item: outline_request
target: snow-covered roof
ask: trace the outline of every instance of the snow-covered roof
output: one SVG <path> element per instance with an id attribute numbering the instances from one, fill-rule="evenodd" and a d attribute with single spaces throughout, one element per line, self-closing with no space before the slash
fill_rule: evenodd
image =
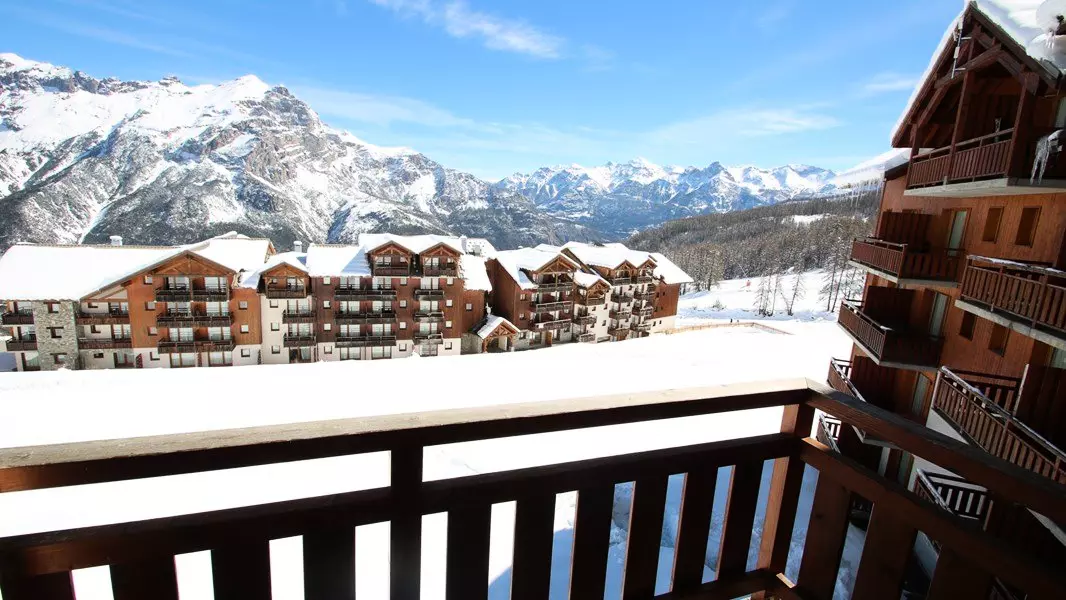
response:
<path id="1" fill-rule="evenodd" d="M 341 276 L 371 276 L 371 271 L 364 247 L 360 245 L 345 245 L 311 244 L 307 250 L 306 265 L 310 277 Z"/>
<path id="2" fill-rule="evenodd" d="M 829 182 L 837 188 L 844 188 L 870 181 L 880 181 L 886 172 L 907 162 L 910 157 L 911 148 L 893 148 L 893 149 L 862 162 L 840 173 Z"/>
<path id="3" fill-rule="evenodd" d="M 444 244 L 458 252 L 464 252 L 462 238 L 451 236 L 429 235 L 397 235 L 386 233 L 360 233 L 358 242 L 369 251 L 373 250 L 391 242 L 399 245 L 417 254 L 423 252 L 440 244 Z"/>
<path id="4" fill-rule="evenodd" d="M 251 238 L 234 232 L 230 232 L 197 244 L 193 244 L 186 247 L 198 255 L 237 272 L 255 270 L 261 268 L 270 255 L 271 244 L 270 240 Z"/>
<path id="5" fill-rule="evenodd" d="M 517 327 L 512 324 L 509 320 L 497 315 L 489 315 L 484 322 L 484 324 L 478 329 L 476 333 L 481 339 L 485 339 L 502 324 L 505 324 L 515 331 L 519 331 Z"/>
<path id="6" fill-rule="evenodd" d="M 892 131 L 892 140 L 897 137 L 904 125 L 904 121 L 918 100 L 926 81 L 933 72 L 940 57 L 950 44 L 955 43 L 955 36 L 968 9 L 972 7 L 980 12 L 1001 29 L 1010 39 L 1016 43 L 1030 56 L 1048 69 L 1049 73 L 1057 76 L 1066 71 L 1066 40 L 1060 39 L 1065 36 L 1056 36 L 1052 33 L 1057 26 L 1056 15 L 1066 14 L 1066 3 L 1061 0 L 964 0 L 963 9 L 948 27 L 919 82 L 912 93 L 906 107 Z"/>
<path id="7" fill-rule="evenodd" d="M 572 260 L 557 252 L 545 250 L 538 248 L 522 248 L 514 250 L 500 251 L 496 253 L 496 259 L 521 289 L 536 289 L 536 284 L 530 280 L 524 271 L 536 271 L 557 258 L 561 257 L 568 262 L 573 263 Z"/>
<path id="8" fill-rule="evenodd" d="M 492 286 L 486 268 L 486 257 L 465 254 L 460 257 L 460 275 L 464 281 L 464 289 L 478 291 L 492 291 Z"/>
<path id="9" fill-rule="evenodd" d="M 280 265 L 288 265 L 306 273 L 308 270 L 306 265 L 307 259 L 307 254 L 300 252 L 287 252 L 277 254 L 271 257 L 260 267 L 251 271 L 245 272 L 241 278 L 238 287 L 249 288 L 257 288 L 262 275 Z"/>
<path id="10" fill-rule="evenodd" d="M 29 301 L 58 300 L 78 300 L 135 273 L 183 252 L 185 247 L 154 247 L 91 245 L 54 246 L 27 244 L 15 244 L 0 259 L 0 298 Z"/>
<path id="11" fill-rule="evenodd" d="M 656 263 L 654 274 L 657 277 L 661 278 L 664 283 L 669 284 L 678 284 L 691 283 L 695 280 L 674 263 L 661 253 L 651 253 L 650 255 Z"/>
<path id="12" fill-rule="evenodd" d="M 590 266 L 597 266 L 612 269 L 616 268 L 628 261 L 634 266 L 639 266 L 645 263 L 650 255 L 646 252 L 631 250 L 621 243 L 612 243 L 601 245 L 593 245 L 581 242 L 570 242 L 562 247 L 569 250 L 581 261 Z"/>
<path id="13" fill-rule="evenodd" d="M 584 288 L 590 288 L 598 282 L 609 283 L 599 275 L 594 273 L 587 273 L 583 271 L 579 271 L 574 274 L 574 280 L 577 285 Z"/>

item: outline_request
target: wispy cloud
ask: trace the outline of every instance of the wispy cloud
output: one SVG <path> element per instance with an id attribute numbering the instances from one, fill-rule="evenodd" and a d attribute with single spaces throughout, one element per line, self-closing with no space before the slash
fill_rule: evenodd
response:
<path id="1" fill-rule="evenodd" d="M 183 48 L 162 43 L 112 29 L 69 21 L 52 14 L 29 11 L 15 7 L 10 7 L 9 12 L 36 24 L 69 34 L 145 51 L 176 57 L 187 58 L 193 58 L 194 54 Z"/>
<path id="2" fill-rule="evenodd" d="M 796 4 L 795 0 L 781 0 L 764 7 L 755 19 L 755 24 L 757 28 L 765 33 L 769 33 L 777 30 L 782 23 L 792 14 Z"/>
<path id="3" fill-rule="evenodd" d="M 649 139 L 657 144 L 692 145 L 718 145 L 729 140 L 799 133 L 833 128 L 841 124 L 837 118 L 812 110 L 800 108 L 743 108 L 723 110 L 704 116 L 672 123 L 654 130 L 650 134 Z"/>
<path id="4" fill-rule="evenodd" d="M 912 75 L 906 75 L 890 72 L 878 74 L 863 84 L 859 91 L 859 95 L 867 97 L 887 93 L 901 91 L 911 91 L 919 82 L 920 77 Z"/>
<path id="5" fill-rule="evenodd" d="M 337 117 L 349 121 L 387 127 L 400 123 L 414 124 L 434 128 L 472 127 L 476 124 L 473 120 L 458 117 L 446 110 L 420 100 L 403 97 L 369 94 L 309 86 L 291 86 L 293 92 L 321 114 Z"/>
<path id="6" fill-rule="evenodd" d="M 430 25 L 441 28 L 451 37 L 479 39 L 489 49 L 518 53 L 545 59 L 556 59 L 562 56 L 564 40 L 521 21 L 503 18 L 473 9 L 464 0 L 453 0 L 445 2 L 436 2 L 432 0 L 368 0 L 374 4 L 386 8 L 406 17 L 418 18 Z"/>

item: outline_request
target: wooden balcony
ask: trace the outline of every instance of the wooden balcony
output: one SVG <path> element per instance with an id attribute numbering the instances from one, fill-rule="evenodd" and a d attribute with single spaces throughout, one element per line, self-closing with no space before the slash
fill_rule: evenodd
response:
<path id="1" fill-rule="evenodd" d="M 337 311 L 335 318 L 338 324 L 381 324 L 392 323 L 397 320 L 397 314 L 392 311 L 342 312 L 344 311 Z"/>
<path id="2" fill-rule="evenodd" d="M 653 302 L 656 296 L 655 292 L 638 292 L 634 294 L 634 299 L 638 301 L 647 302 Z"/>
<path id="3" fill-rule="evenodd" d="M 16 339 L 13 338 L 6 341 L 6 352 L 24 352 L 37 351 L 38 349 L 37 337 L 26 337 L 28 338 Z"/>
<path id="4" fill-rule="evenodd" d="M 191 302 L 192 294 L 191 288 L 187 287 L 160 287 L 155 289 L 155 300 L 158 302 Z"/>
<path id="5" fill-rule="evenodd" d="M 230 292 L 229 288 L 218 288 L 204 289 L 194 288 L 192 291 L 192 301 L 197 302 L 227 302 L 230 297 Z"/>
<path id="6" fill-rule="evenodd" d="M 928 472 L 918 468 L 915 479 L 914 491 L 917 496 L 938 506 L 942 509 L 960 518 L 984 524 L 991 502 L 986 488 L 974 484 L 963 478 L 942 473 Z"/>
<path id="7" fill-rule="evenodd" d="M 171 326 L 194 327 L 228 327 L 232 325 L 233 319 L 231 314 L 216 314 L 185 312 L 168 312 L 157 316 L 156 323 L 160 326 L 167 327 Z"/>
<path id="8" fill-rule="evenodd" d="M 267 286 L 265 290 L 266 297 L 270 299 L 302 299 L 310 296 L 310 288 L 303 286 Z"/>
<path id="9" fill-rule="evenodd" d="M 853 241 L 850 264 L 898 284 L 907 284 L 928 285 L 940 287 L 954 287 L 957 283 L 958 273 L 963 260 L 957 251 L 950 251 L 943 249 L 934 249 L 919 251 L 912 245 L 895 243 L 873 238 L 858 238 Z"/>
<path id="10" fill-rule="evenodd" d="M 1066 277 L 1063 272 L 1045 267 L 974 256 L 970 256 L 964 272 L 960 298 L 956 303 L 958 307 L 1021 333 L 1059 347 L 1066 347 Z"/>
<path id="11" fill-rule="evenodd" d="M 386 266 L 372 265 L 371 269 L 373 276 L 390 276 L 407 277 L 411 275 L 410 263 L 405 263 L 401 265 L 390 265 Z"/>
<path id="12" fill-rule="evenodd" d="M 77 325 L 105 325 L 130 324 L 130 316 L 128 311 L 117 311 L 112 311 L 97 313 L 80 311 L 76 314 L 75 321 Z"/>
<path id="13" fill-rule="evenodd" d="M 335 299 L 339 301 L 353 301 L 368 300 L 395 301 L 397 297 L 397 290 L 391 288 L 386 289 L 351 288 L 339 287 L 335 291 Z"/>
<path id="14" fill-rule="evenodd" d="M 312 335 L 286 335 L 283 336 L 283 343 L 285 348 L 297 348 L 312 347 L 316 345 L 316 336 Z"/>
<path id="15" fill-rule="evenodd" d="M 565 302 L 540 302 L 534 303 L 533 309 L 535 314 L 540 314 L 552 312 L 569 310 L 574 303 L 567 301 Z"/>
<path id="16" fill-rule="evenodd" d="M 569 291 L 573 289 L 575 284 L 570 280 L 562 280 L 558 281 L 552 281 L 537 283 L 537 291 L 545 293 L 555 293 Z"/>
<path id="17" fill-rule="evenodd" d="M 939 372 L 933 406 L 937 413 L 978 446 L 993 455 L 1062 484 L 1066 484 L 1066 453 L 1014 416 L 1020 399 L 1019 394 L 1024 386 L 1019 379 L 994 376 L 942 367 Z"/>
<path id="18" fill-rule="evenodd" d="M 575 303 L 580 305 L 587 306 L 601 306 L 606 304 L 606 298 L 604 297 L 591 298 L 586 296 L 584 297 L 578 295 L 575 299 Z"/>
<path id="19" fill-rule="evenodd" d="M 444 321 L 445 314 L 441 311 L 419 311 L 414 314 L 414 320 L 418 322 L 435 322 L 439 323 Z"/>
<path id="20" fill-rule="evenodd" d="M 79 338 L 78 343 L 79 350 L 97 350 L 120 349 L 132 349 L 132 339 L 128 337 L 117 337 L 115 338 Z"/>
<path id="21" fill-rule="evenodd" d="M 1013 129 L 1008 129 L 999 132 L 959 142 L 953 152 L 951 147 L 945 147 L 912 157 L 908 177 L 908 189 L 925 188 L 1007 176 L 1008 172 Z"/>
<path id="22" fill-rule="evenodd" d="M 611 319 L 624 320 L 628 320 L 633 316 L 633 311 L 629 309 L 613 309 L 609 311 L 609 316 Z"/>
<path id="23" fill-rule="evenodd" d="M 818 441 L 831 449 L 835 452 L 840 452 L 839 443 L 841 431 L 842 423 L 838 418 L 823 413 L 819 413 L 818 420 L 815 431 L 815 437 Z"/>
<path id="24" fill-rule="evenodd" d="M 641 323 L 632 328 L 638 332 L 644 334 L 650 333 L 652 326 L 650 323 Z"/>
<path id="25" fill-rule="evenodd" d="M 586 343 L 595 342 L 596 338 L 595 333 L 585 333 L 578 336 L 578 341 L 582 343 Z"/>
<path id="26" fill-rule="evenodd" d="M 634 311 L 635 315 L 642 318 L 649 318 L 653 316 L 654 312 L 654 308 L 649 306 L 644 306 Z"/>
<path id="27" fill-rule="evenodd" d="M 423 276 L 432 277 L 458 277 L 458 266 L 440 266 L 438 267 L 424 266 L 421 273 Z"/>
<path id="28" fill-rule="evenodd" d="M 569 318 L 563 319 L 553 319 L 549 317 L 548 319 L 534 321 L 534 327 L 539 331 L 558 331 L 568 329 L 571 325 L 571 321 Z"/>
<path id="29" fill-rule="evenodd" d="M 419 299 L 443 299 L 445 295 L 445 290 L 441 289 L 418 288 L 413 291 L 414 298 Z"/>
<path id="30" fill-rule="evenodd" d="M 438 345 L 443 344 L 443 334 L 438 332 L 427 333 L 417 332 L 413 334 L 413 339 L 416 344 L 425 345 Z"/>
<path id="31" fill-rule="evenodd" d="M 638 284 L 645 284 L 650 283 L 654 281 L 654 277 L 650 275 L 640 275 L 635 278 L 635 282 Z"/>
<path id="32" fill-rule="evenodd" d="M 286 324 L 309 324 L 314 323 L 316 319 L 316 315 L 315 311 L 311 310 L 302 311 L 298 310 L 294 311 L 284 310 L 282 316 L 282 322 Z"/>
<path id="33" fill-rule="evenodd" d="M 572 320 L 574 324 L 581 326 L 589 326 L 594 325 L 597 319 L 594 315 L 585 315 L 579 316 L 575 315 Z"/>
<path id="34" fill-rule="evenodd" d="M 10 312 L 6 312 L 0 315 L 0 324 L 7 326 L 28 325 L 34 325 L 34 319 L 32 310 L 22 310 L 24 311 Z"/>
<path id="35" fill-rule="evenodd" d="M 380 336 L 338 336 L 336 340 L 335 345 L 339 347 L 364 347 L 387 346 L 395 346 L 397 339 L 396 335 L 384 335 Z"/>
<path id="36" fill-rule="evenodd" d="M 10 600 L 74 598 L 71 570 L 109 565 L 114 598 L 177 598 L 174 555 L 210 550 L 215 598 L 269 599 L 271 595 L 270 541 L 302 535 L 303 595 L 310 600 L 355 598 L 355 527 L 389 521 L 390 543 L 377 551 L 389 553 L 390 598 L 414 600 L 422 594 L 422 517 L 429 514 L 448 514 L 444 581 L 448 598 L 483 598 L 488 595 L 492 505 L 517 502 L 511 575 L 513 598 L 547 598 L 552 565 L 555 494 L 576 491 L 578 499 L 569 580 L 569 598 L 603 598 L 616 483 L 635 482 L 624 554 L 623 598 L 653 598 L 655 593 L 669 476 L 685 477 L 672 564 L 666 574 L 670 600 L 736 598 L 760 593 L 777 598 L 832 598 L 854 493 L 874 503 L 863 550 L 854 565 L 854 598 L 900 598 L 916 532 L 921 531 L 941 544 L 941 560 L 932 576 L 929 598 L 985 598 L 994 576 L 1036 598 L 1066 598 L 1062 566 L 1029 549 L 1011 546 L 809 438 L 816 408 L 847 423 L 859 422 L 910 452 L 959 473 L 993 493 L 1060 522 L 1066 522 L 1066 501 L 1050 482 L 885 411 L 828 393 L 826 388 L 796 380 L 516 405 L 457 409 L 411 415 L 385 415 L 180 435 L 180 449 L 172 436 L 145 436 L 103 445 L 96 441 L 0 450 L 0 489 L 3 493 L 169 476 L 383 451 L 391 452 L 389 486 L 176 516 L 0 537 L 1 592 Z M 784 406 L 778 433 L 424 482 L 422 456 L 426 446 L 675 418 Z M 807 517 L 800 511 L 804 469 L 818 471 L 810 520 L 795 581 L 784 575 L 795 523 Z M 703 583 L 718 467 L 731 465 L 714 568 L 716 580 Z M 764 527 L 753 527 L 761 486 L 767 484 Z M 764 461 L 772 461 L 773 475 L 763 484 L 761 473 Z M 748 567 L 749 547 L 757 547 L 753 568 Z"/>
<path id="37" fill-rule="evenodd" d="M 235 342 L 231 339 L 220 339 L 172 340 L 164 338 L 157 343 L 157 349 L 161 354 L 186 353 L 232 351 L 235 347 Z"/>
<path id="38" fill-rule="evenodd" d="M 867 400 L 852 380 L 852 362 L 839 359 L 832 359 L 827 379 L 830 387 L 838 391 L 849 395 L 866 404 Z M 893 448 L 890 443 L 869 434 L 863 429 L 855 428 L 855 432 L 860 441 L 865 444 Z"/>
<path id="39" fill-rule="evenodd" d="M 914 370 L 932 370 L 937 368 L 943 339 L 918 333 L 902 331 L 881 324 L 863 312 L 861 303 L 849 300 L 842 303 L 838 319 L 838 323 L 860 348 L 879 365 Z"/>
<path id="40" fill-rule="evenodd" d="M 616 277 L 608 279 L 612 286 L 628 285 L 634 283 L 634 278 L 630 277 Z"/>

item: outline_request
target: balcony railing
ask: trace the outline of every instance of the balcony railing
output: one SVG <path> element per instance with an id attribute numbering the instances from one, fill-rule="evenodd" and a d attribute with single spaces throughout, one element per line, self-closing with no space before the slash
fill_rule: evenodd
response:
<path id="1" fill-rule="evenodd" d="M 191 301 L 192 291 L 190 287 L 183 286 L 177 287 L 165 287 L 155 288 L 155 300 L 159 302 L 187 302 Z"/>
<path id="2" fill-rule="evenodd" d="M 76 316 L 75 320 L 77 325 L 97 325 L 130 324 L 130 316 L 128 311 L 115 310 L 115 311 L 102 312 L 96 313 L 83 311 L 79 311 Z"/>
<path id="3" fill-rule="evenodd" d="M 113 338 L 79 338 L 78 343 L 79 350 L 128 349 L 132 349 L 132 339 L 129 337 L 115 337 Z"/>
<path id="4" fill-rule="evenodd" d="M 575 299 L 575 303 L 580 305 L 587 306 L 601 306 L 606 304 L 606 298 L 601 296 L 602 297 L 597 297 L 577 296 Z"/>
<path id="5" fill-rule="evenodd" d="M 37 351 L 38 349 L 37 337 L 25 337 L 27 338 L 15 339 L 14 338 L 7 340 L 6 345 L 7 352 L 22 352 Z"/>
<path id="6" fill-rule="evenodd" d="M 630 277 L 614 277 L 609 280 L 612 286 L 627 285 L 634 283 L 634 278 Z"/>
<path id="7" fill-rule="evenodd" d="M 21 310 L 23 311 L 11 312 L 6 312 L 0 315 L 0 324 L 13 326 L 18 325 L 34 325 L 34 319 L 32 310 Z"/>
<path id="8" fill-rule="evenodd" d="M 228 327 L 232 325 L 233 319 L 231 314 L 216 313 L 168 312 L 157 316 L 156 321 L 158 325 L 165 326 L 176 325 L 190 327 Z"/>
<path id="9" fill-rule="evenodd" d="M 421 595 L 423 515 L 448 514 L 444 579 L 448 598 L 485 598 L 488 594 L 490 541 L 495 539 L 491 516 L 494 504 L 516 502 L 511 580 L 515 598 L 547 597 L 552 570 L 553 513 L 557 493 L 577 491 L 569 575 L 569 598 L 603 598 L 616 484 L 635 481 L 629 512 L 621 597 L 650 599 L 655 593 L 669 477 L 679 473 L 685 478 L 667 584 L 672 598 L 735 598 L 762 592 L 777 598 L 831 598 L 848 529 L 852 493 L 873 500 L 864 551 L 853 562 L 854 598 L 900 598 L 916 530 L 943 544 L 929 590 L 975 590 L 973 594 L 930 597 L 981 597 L 994 576 L 1036 598 L 1066 598 L 1066 583 L 1060 566 L 1030 549 L 1008 546 L 809 438 L 815 408 L 848 422 L 858 421 L 910 452 L 963 474 L 1011 502 L 1018 502 L 1058 523 L 1066 520 L 1061 490 L 1047 488 L 1046 481 L 989 456 L 977 458 L 960 443 L 880 409 L 825 394 L 825 388 L 789 381 L 535 403 L 531 405 L 472 408 L 408 415 L 361 416 L 352 419 L 183 434 L 177 450 L 172 436 L 131 438 L 105 445 L 95 442 L 0 450 L 0 489 L 4 493 L 205 472 L 384 451 L 391 452 L 389 486 L 166 517 L 0 538 L 4 598 L 74 598 L 71 570 L 109 565 L 115 598 L 177 598 L 174 555 L 210 550 L 215 598 L 271 598 L 271 540 L 303 535 L 302 582 L 307 599 L 355 597 L 355 527 L 389 521 L 390 544 L 374 551 L 387 552 L 391 598 L 413 600 Z M 667 426 L 671 418 L 784 406 L 778 433 L 438 480 L 424 480 L 423 455 L 426 446 L 657 420 Z M 801 497 L 807 465 L 818 474 L 796 578 L 784 576 L 797 519 L 806 520 Z M 712 515 L 721 520 L 713 582 L 703 583 Z M 725 505 L 720 516 L 712 511 L 720 466 L 728 466 Z M 764 528 L 753 527 L 762 485 L 766 496 Z M 773 474 L 764 484 L 761 475 L 766 460 L 773 461 Z M 755 547 L 754 568 L 748 569 L 750 547 Z"/>
<path id="10" fill-rule="evenodd" d="M 235 346 L 235 342 L 231 339 L 206 339 L 184 340 L 172 340 L 165 338 L 157 342 L 157 348 L 159 352 L 164 354 L 183 353 L 232 351 Z"/>
<path id="11" fill-rule="evenodd" d="M 953 154 L 951 147 L 946 147 L 912 157 L 908 177 L 908 187 L 912 188 L 972 181 L 982 179 L 1006 176 L 1009 168 L 1010 147 L 1013 129 L 1008 129 L 957 143 Z"/>
<path id="12" fill-rule="evenodd" d="M 983 525 L 990 505 L 987 489 L 972 483 L 963 478 L 942 473 L 936 473 L 918 469 L 915 476 L 914 492 L 920 497 L 961 518 L 975 521 Z"/>
<path id="13" fill-rule="evenodd" d="M 422 276 L 433 277 L 458 277 L 458 270 L 457 266 L 440 266 L 436 267 L 430 266 L 423 266 L 422 271 Z"/>
<path id="14" fill-rule="evenodd" d="M 418 288 L 413 291 L 415 298 L 422 299 L 438 299 L 443 298 L 445 294 L 445 290 L 441 289 Z"/>
<path id="15" fill-rule="evenodd" d="M 831 387 L 836 390 L 849 395 L 865 403 L 866 399 L 853 382 L 851 377 L 852 371 L 852 362 L 838 359 L 832 359 L 827 379 Z M 862 443 L 886 447 L 893 447 L 890 443 L 872 436 L 860 428 L 855 428 L 855 432 Z"/>
<path id="16" fill-rule="evenodd" d="M 631 331 L 628 326 L 623 327 L 608 327 L 608 335 L 617 339 L 626 339 L 630 336 Z"/>
<path id="17" fill-rule="evenodd" d="M 653 302 L 656 296 L 655 292 L 638 292 L 634 294 L 635 300 L 646 302 Z"/>
<path id="18" fill-rule="evenodd" d="M 396 300 L 397 296 L 397 290 L 391 288 L 383 289 L 355 288 L 338 287 L 335 291 L 335 298 L 339 301 L 378 300 Z"/>
<path id="19" fill-rule="evenodd" d="M 637 331 L 641 333 L 650 333 L 652 326 L 650 323 L 642 323 L 632 327 Z"/>
<path id="20" fill-rule="evenodd" d="M 411 270 L 409 262 L 398 265 L 386 265 L 382 266 L 376 265 L 372 265 L 371 269 L 374 276 L 398 276 L 402 277 L 411 275 Z"/>
<path id="21" fill-rule="evenodd" d="M 414 319 L 419 322 L 444 322 L 444 313 L 441 311 L 419 311 L 414 314 Z"/>
<path id="22" fill-rule="evenodd" d="M 654 308 L 652 307 L 645 306 L 638 309 L 634 312 L 635 315 L 644 318 L 649 318 L 653 316 L 654 312 Z"/>
<path id="23" fill-rule="evenodd" d="M 316 336 L 312 335 L 283 335 L 283 343 L 286 348 L 298 348 L 315 346 L 316 342 Z"/>
<path id="24" fill-rule="evenodd" d="M 312 310 L 284 310 L 282 316 L 282 322 L 286 324 L 306 324 L 313 323 L 316 318 L 316 313 Z"/>
<path id="25" fill-rule="evenodd" d="M 1050 329 L 1060 336 L 1066 334 L 1066 275 L 1061 271 L 1044 267 L 982 257 L 972 256 L 968 261 L 963 277 L 961 299 L 966 302 L 976 303 L 989 308 L 994 312 L 1006 313 L 1011 319 L 1030 326 Z"/>
<path id="26" fill-rule="evenodd" d="M 540 331 L 554 331 L 568 329 L 571 325 L 571 321 L 569 318 L 565 319 L 549 319 L 547 320 L 542 320 L 534 321 L 535 328 Z"/>
<path id="27" fill-rule="evenodd" d="M 395 335 L 379 335 L 377 336 L 338 336 L 336 340 L 335 345 L 339 347 L 361 347 L 384 346 L 392 346 L 396 344 L 397 338 Z"/>
<path id="28" fill-rule="evenodd" d="M 578 335 L 578 341 L 582 343 L 586 343 L 595 342 L 596 338 L 595 333 L 586 333 Z"/>
<path id="29" fill-rule="evenodd" d="M 593 315 L 588 315 L 576 316 L 576 314 L 573 318 L 573 323 L 582 326 L 589 326 L 594 325 L 596 321 L 596 317 Z"/>
<path id="30" fill-rule="evenodd" d="M 397 321 L 397 314 L 393 311 L 377 311 L 353 312 L 337 311 L 335 318 L 338 324 L 383 324 Z"/>
<path id="31" fill-rule="evenodd" d="M 275 287 L 267 286 L 265 290 L 266 297 L 270 299 L 298 299 L 305 298 L 310 295 L 310 291 L 308 287 L 302 286 L 277 286 Z"/>
<path id="32" fill-rule="evenodd" d="M 561 280 L 559 281 L 551 281 L 539 283 L 537 285 L 537 290 L 544 293 L 561 292 L 572 290 L 574 286 L 574 282 L 569 280 Z"/>
<path id="33" fill-rule="evenodd" d="M 193 288 L 192 293 L 192 300 L 195 302 L 221 302 L 228 301 L 230 296 L 230 291 L 228 287 L 220 288 Z"/>
<path id="34" fill-rule="evenodd" d="M 900 331 L 879 323 L 864 312 L 861 302 L 847 299 L 841 306 L 838 324 L 878 362 L 917 368 L 936 368 L 944 340 L 937 337 Z"/>
<path id="35" fill-rule="evenodd" d="M 541 314 L 551 312 L 568 310 L 573 304 L 568 301 L 566 302 L 540 302 L 534 303 L 534 312 L 537 314 Z"/>
<path id="36" fill-rule="evenodd" d="M 839 452 L 839 442 L 842 424 L 841 419 L 820 412 L 815 433 L 816 439 L 830 448 L 835 452 Z"/>
<path id="37" fill-rule="evenodd" d="M 934 406 L 940 415 L 953 423 L 976 444 L 991 454 L 1066 485 L 1066 454 L 1027 425 L 1014 417 L 1021 381 L 1014 378 L 996 377 L 942 367 L 938 375 Z"/>
<path id="38" fill-rule="evenodd" d="M 914 280 L 948 282 L 954 282 L 957 278 L 962 259 L 958 252 L 944 249 L 931 249 L 924 251 L 917 251 L 913 246 L 885 241 L 874 238 L 858 238 L 853 241 L 851 261 L 861 266 L 868 267 L 898 280 Z"/>
<path id="39" fill-rule="evenodd" d="M 621 309 L 617 310 L 613 309 L 609 313 L 610 319 L 626 320 L 630 319 L 633 314 L 632 310 L 628 309 Z"/>
<path id="40" fill-rule="evenodd" d="M 428 333 L 417 332 L 413 334 L 414 343 L 425 345 L 438 345 L 443 343 L 443 334 L 438 332 Z"/>

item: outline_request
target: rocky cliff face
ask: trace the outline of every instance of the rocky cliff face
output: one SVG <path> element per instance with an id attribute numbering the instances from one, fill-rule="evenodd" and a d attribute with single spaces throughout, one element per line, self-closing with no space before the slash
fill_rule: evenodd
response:
<path id="1" fill-rule="evenodd" d="M 491 185 L 468 174 L 449 169 L 412 150 L 374 146 L 323 124 L 313 110 L 283 87 L 270 87 L 252 75 L 215 86 L 187 86 L 173 77 L 156 82 L 125 82 L 114 79 L 98 79 L 64 68 L 0 53 L 0 249 L 20 240 L 55 243 L 102 242 L 115 233 L 136 244 L 187 242 L 231 230 L 272 239 L 280 247 L 288 247 L 293 240 L 342 242 L 353 241 L 358 233 L 372 231 L 460 233 L 486 237 L 500 247 L 598 237 L 589 229 L 546 214 L 520 193 Z"/>

